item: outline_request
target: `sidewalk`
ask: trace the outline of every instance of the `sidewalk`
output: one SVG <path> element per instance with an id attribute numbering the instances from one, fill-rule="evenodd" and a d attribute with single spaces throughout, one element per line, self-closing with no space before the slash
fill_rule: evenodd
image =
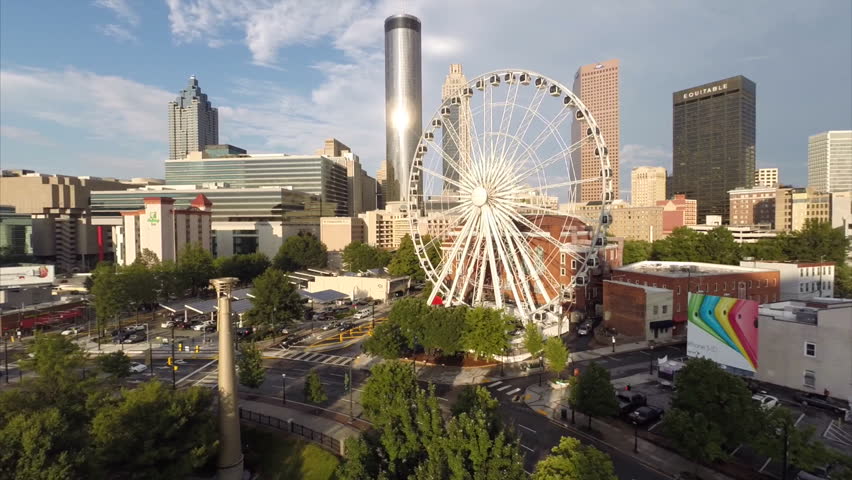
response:
<path id="1" fill-rule="evenodd" d="M 533 385 L 527 388 L 524 397 L 524 402 L 535 412 L 549 418 L 552 422 L 561 426 L 575 436 L 595 439 L 625 455 L 633 457 L 652 469 L 672 474 L 693 471 L 694 464 L 675 453 L 639 437 L 638 442 L 638 454 L 634 453 L 634 438 L 632 434 L 599 419 L 592 419 L 592 433 L 585 429 L 588 424 L 588 417 L 578 412 L 576 414 L 576 426 L 571 424 L 570 420 L 561 421 L 561 409 L 566 409 L 569 420 L 572 413 L 567 401 L 568 389 L 555 389 L 548 383 L 541 386 Z M 704 479 L 727 480 L 731 478 L 721 473 L 699 465 L 698 472 L 699 476 Z"/>
<path id="2" fill-rule="evenodd" d="M 354 427 L 295 409 L 283 406 L 272 405 L 268 403 L 241 399 L 239 403 L 240 409 L 280 420 L 289 424 L 296 424 L 337 440 L 340 445 L 339 455 L 344 455 L 343 446 L 347 438 L 360 435 L 360 431 Z M 284 431 L 295 432 L 292 427 Z"/>

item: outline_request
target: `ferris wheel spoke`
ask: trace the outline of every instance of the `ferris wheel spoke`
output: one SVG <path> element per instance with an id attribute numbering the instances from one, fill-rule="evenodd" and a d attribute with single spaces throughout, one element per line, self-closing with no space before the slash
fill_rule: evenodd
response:
<path id="1" fill-rule="evenodd" d="M 524 115 L 513 137 L 515 141 L 514 147 L 510 153 L 506 156 L 511 159 L 515 158 L 524 138 L 525 138 L 529 128 L 536 116 L 542 102 L 545 97 L 544 89 L 536 88 L 533 96 L 529 104 L 524 111 Z"/>
<path id="2" fill-rule="evenodd" d="M 535 310 L 536 302 L 535 297 L 529 289 L 529 284 L 530 276 L 527 275 L 523 263 L 519 258 L 520 250 L 524 248 L 529 248 L 527 242 L 517 242 L 513 230 L 514 226 L 508 216 L 498 210 L 494 213 L 500 217 L 501 223 L 506 226 L 505 230 L 507 230 L 506 234 L 501 238 L 505 238 L 505 248 L 512 253 L 512 259 L 516 270 L 520 276 L 519 282 L 521 286 L 524 298 L 515 298 L 519 305 L 525 303 L 530 311 Z M 526 317 L 526 313 L 522 310 L 521 317 Z"/>
<path id="3" fill-rule="evenodd" d="M 459 176 L 458 183 L 463 185 L 468 184 L 466 188 L 470 189 L 470 186 L 473 185 L 473 178 L 470 177 L 470 170 L 460 168 L 459 164 L 435 142 L 431 140 L 424 140 L 428 147 L 434 149 L 435 152 L 439 154 L 441 160 L 447 162 L 451 168 L 453 168 Z"/>
<path id="4" fill-rule="evenodd" d="M 518 82 L 514 82 L 507 85 L 507 91 L 505 103 L 503 105 L 500 127 L 500 132 L 508 132 L 511 121 L 513 115 L 520 83 Z M 502 140 L 500 147 L 500 157 L 504 157 L 506 148 L 507 137 L 503 137 L 499 140 Z M 510 76 L 515 74 L 510 72 Z"/>
<path id="5" fill-rule="evenodd" d="M 550 277 L 554 285 L 559 283 L 552 277 L 545 266 L 532 260 L 530 253 L 529 242 L 511 219 L 516 215 L 504 208 L 502 211 L 508 218 L 507 224 L 512 234 L 512 239 L 515 243 L 530 273 L 543 295 L 547 296 L 544 286 L 538 273 L 539 267 L 541 267 L 546 276 Z M 558 252 L 562 247 L 562 244 L 545 233 L 543 235 L 535 238 L 543 238 L 550 243 L 555 246 Z M 540 231 L 536 226 L 521 216 L 522 219 L 528 222 L 531 227 Z"/>
<path id="6" fill-rule="evenodd" d="M 534 152 L 550 137 L 555 134 L 558 137 L 562 137 L 559 134 L 558 129 L 562 122 L 573 115 L 571 115 L 572 110 L 568 108 L 564 108 L 549 122 L 528 146 L 527 150 Z M 512 158 L 513 162 L 516 159 Z"/>
<path id="7" fill-rule="evenodd" d="M 495 229 L 500 231 L 500 235 L 495 236 L 493 240 L 496 246 L 502 262 L 506 266 L 511 267 L 512 262 L 514 255 L 514 251 L 510 257 L 510 252 L 504 244 L 507 226 L 502 224 L 501 219 L 496 211 L 489 211 L 493 216 L 495 224 L 499 224 L 503 228 Z M 515 273 L 512 273 L 513 268 L 505 268 L 506 276 L 506 280 L 521 312 L 521 316 L 526 316 L 526 308 L 524 308 L 524 302 L 518 291 L 518 279 L 515 274 L 522 274 L 523 270 L 519 268 L 518 262 L 515 262 Z M 534 310 L 534 303 L 531 305 Z"/>
<path id="8" fill-rule="evenodd" d="M 589 183 L 602 180 L 604 178 L 599 176 L 599 177 L 580 179 L 563 182 L 552 184 L 547 184 L 539 186 L 529 186 L 520 190 L 520 191 L 525 192 L 533 190 L 538 191 L 545 191 L 551 189 L 574 186 L 582 184 Z"/>
<path id="9" fill-rule="evenodd" d="M 535 173 L 542 171 L 559 160 L 566 157 L 570 157 L 571 153 L 579 149 L 585 141 L 592 137 L 587 135 L 573 144 L 542 161 L 538 164 L 526 170 L 518 176 L 518 181 L 522 181 Z"/>
<path id="10" fill-rule="evenodd" d="M 463 271 L 468 254 L 468 250 L 474 235 L 473 235 L 472 228 L 465 236 L 465 244 L 458 259 L 453 256 L 450 260 L 455 266 L 456 273 L 453 277 L 452 285 L 449 291 L 448 297 L 452 303 L 455 296 L 455 292 L 461 276 L 461 272 Z M 469 221 L 468 225 L 472 226 L 476 223 L 473 221 Z"/>
<path id="11" fill-rule="evenodd" d="M 473 222 L 467 222 L 460 233 L 453 242 L 452 246 L 449 253 L 441 256 L 447 259 L 442 267 L 439 275 L 437 275 L 435 284 L 445 288 L 444 281 L 451 268 L 456 265 L 456 259 L 458 255 L 458 249 L 464 237 L 469 234 L 470 229 L 472 228 Z M 429 304 L 431 304 L 438 290 L 434 288 L 429 300 Z M 471 211 L 464 217 L 468 221 L 476 212 Z"/>
<path id="12" fill-rule="evenodd" d="M 486 237 L 488 258 L 492 279 L 492 285 L 495 302 L 497 308 L 503 308 L 502 289 L 500 275 L 497 266 L 497 256 L 494 245 L 494 237 L 500 234 L 493 222 L 493 216 L 489 209 L 482 209 L 486 220 L 485 225 L 487 226 Z"/>
<path id="13" fill-rule="evenodd" d="M 442 180 L 446 183 L 449 183 L 456 186 L 463 192 L 469 192 L 470 187 L 462 184 L 455 180 L 451 179 L 428 168 L 422 166 L 417 168 L 423 172 L 428 173 L 432 176 Z M 445 195 L 448 196 L 453 196 L 460 197 L 463 195 Z"/>
<path id="14" fill-rule="evenodd" d="M 480 234 L 476 234 L 476 240 L 474 247 L 469 256 L 462 260 L 468 262 L 467 269 L 459 296 L 462 301 L 465 299 L 471 278 L 476 278 L 475 268 L 481 258 L 480 252 L 481 250 L 483 236 Z"/>
<path id="15" fill-rule="evenodd" d="M 537 205 L 513 201 L 505 198 L 500 201 L 510 206 L 521 208 L 521 209 L 538 211 L 548 215 L 563 216 L 563 214 L 557 210 Z"/>
<path id="16" fill-rule="evenodd" d="M 454 124 L 446 118 L 442 120 L 442 124 L 444 131 L 455 146 L 458 156 L 452 160 L 456 165 L 468 167 L 464 161 L 464 156 L 468 154 L 467 151 L 468 150 L 462 141 L 460 132 L 459 131 L 462 124 L 462 120 L 460 115 L 456 125 L 452 125 Z M 461 175 L 457 168 L 454 168 L 458 175 Z M 457 107 L 457 112 L 461 112 L 461 107 Z"/>

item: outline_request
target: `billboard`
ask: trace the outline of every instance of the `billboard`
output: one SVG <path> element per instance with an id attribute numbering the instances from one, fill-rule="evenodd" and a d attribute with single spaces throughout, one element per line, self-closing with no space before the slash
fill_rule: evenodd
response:
<path id="1" fill-rule="evenodd" d="M 0 267 L 0 288 L 17 288 L 22 286 L 52 284 L 54 281 L 54 265 L 41 265 L 35 264 L 33 265 L 23 265 L 8 267 Z"/>
<path id="2" fill-rule="evenodd" d="M 688 310 L 687 355 L 691 357 L 704 357 L 723 365 L 749 373 L 755 373 L 758 366 L 758 305 L 756 301 L 689 293 Z"/>

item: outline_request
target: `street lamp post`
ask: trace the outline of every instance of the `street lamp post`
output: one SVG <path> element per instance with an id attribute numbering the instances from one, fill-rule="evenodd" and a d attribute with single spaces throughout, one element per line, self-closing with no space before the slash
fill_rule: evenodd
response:
<path id="1" fill-rule="evenodd" d="M 171 333 L 171 356 L 173 365 L 171 365 L 172 371 L 173 390 L 176 389 L 176 374 L 174 362 L 175 362 L 175 352 L 174 348 L 175 334 L 175 326 L 176 325 L 172 324 Z"/>
<path id="2" fill-rule="evenodd" d="M 634 453 L 638 453 L 638 424 L 634 422 L 634 450 L 633 448 Z"/>
<path id="3" fill-rule="evenodd" d="M 350 420 L 354 422 L 353 403 L 353 384 L 354 380 L 352 374 L 353 369 L 352 366 L 352 362 L 350 362 L 349 367 L 349 380 L 350 414 Z"/>
<path id="4" fill-rule="evenodd" d="M 3 323 L 2 318 L 2 310 L 0 310 L 0 336 L 1 334 L 3 339 L 4 353 L 4 364 L 5 373 L 4 375 L 6 385 L 9 383 L 8 360 L 7 340 L 5 331 L 3 331 L 2 324 Z"/>
<path id="5" fill-rule="evenodd" d="M 153 354 L 150 337 L 149 327 L 149 323 L 145 323 L 146 331 L 146 337 L 148 346 L 149 358 L 149 367 L 150 375 L 152 378 L 154 374 L 153 359 Z"/>
<path id="6" fill-rule="evenodd" d="M 611 342 L 612 346 L 612 353 L 615 353 L 615 348 L 616 340 L 614 335 L 610 338 L 613 340 Z"/>
<path id="7" fill-rule="evenodd" d="M 282 405 L 286 405 L 286 374 L 283 373 L 281 374 L 282 378 Z"/>
<path id="8" fill-rule="evenodd" d="M 649 375 L 653 375 L 653 363 L 654 357 L 653 353 L 655 345 L 652 342 L 650 345 L 651 355 L 649 359 Z"/>

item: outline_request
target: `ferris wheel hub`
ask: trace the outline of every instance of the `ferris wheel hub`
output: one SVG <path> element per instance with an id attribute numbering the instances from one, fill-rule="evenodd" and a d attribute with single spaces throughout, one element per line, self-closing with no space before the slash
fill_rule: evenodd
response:
<path id="1" fill-rule="evenodd" d="M 488 199 L 488 191 L 484 187 L 480 186 L 473 189 L 471 193 L 471 200 L 474 206 L 478 207 L 482 207 L 487 203 Z"/>

